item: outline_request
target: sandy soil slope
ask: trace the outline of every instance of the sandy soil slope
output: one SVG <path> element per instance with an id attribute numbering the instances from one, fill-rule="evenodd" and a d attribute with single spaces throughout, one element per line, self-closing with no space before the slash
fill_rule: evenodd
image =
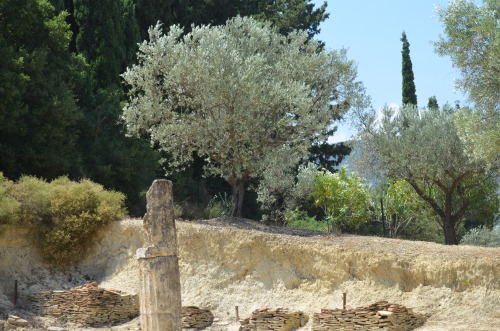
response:
<path id="1" fill-rule="evenodd" d="M 418 330 L 500 330 L 500 249 L 465 246 L 452 247 L 430 243 L 355 236 L 328 236 L 316 232 L 266 227 L 251 221 L 212 220 L 204 222 L 177 222 L 183 305 L 194 305 L 211 309 L 220 322 L 234 322 L 234 306 L 239 307 L 241 317 L 260 307 L 286 307 L 311 314 L 323 308 L 340 308 L 342 293 L 347 292 L 348 304 L 354 307 L 384 300 L 405 305 L 430 316 L 427 323 Z M 50 289 L 66 289 L 96 280 L 102 287 L 137 293 L 139 280 L 135 250 L 146 245 L 140 220 L 129 219 L 117 222 L 100 235 L 99 242 L 82 262 L 65 271 L 54 270 L 41 263 L 32 247 L 21 232 L 11 233 L 0 238 L 0 317 L 14 311 L 11 301 L 13 280 L 18 279 L 21 302 L 27 294 Z M 139 329 L 136 320 L 112 329 Z M 232 325 L 217 328 L 236 328 Z"/>

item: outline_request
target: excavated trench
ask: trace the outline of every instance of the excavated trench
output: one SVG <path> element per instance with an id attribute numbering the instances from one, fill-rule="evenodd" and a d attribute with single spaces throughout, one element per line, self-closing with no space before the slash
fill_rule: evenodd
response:
<path id="1" fill-rule="evenodd" d="M 347 293 L 348 305 L 355 307 L 371 304 L 383 300 L 409 307 L 430 317 L 421 330 L 495 330 L 500 321 L 500 249 L 464 246 L 452 247 L 429 243 L 356 236 L 327 236 L 317 233 L 268 228 L 248 221 L 232 224 L 221 221 L 177 222 L 183 305 L 209 308 L 219 320 L 233 321 L 236 305 L 242 317 L 260 307 L 285 307 L 293 311 L 301 311 L 309 315 L 320 312 L 322 308 L 334 309 L 342 307 L 342 293 Z M 18 296 L 20 305 L 28 305 L 27 298 L 30 294 L 57 289 L 67 289 L 94 281 L 105 288 L 137 293 L 139 280 L 135 250 L 146 245 L 141 220 L 128 219 L 113 223 L 106 231 L 100 234 L 97 244 L 83 261 L 64 271 L 54 269 L 42 263 L 23 231 L 10 232 L 0 237 L 0 317 L 12 310 L 13 288 L 14 280 L 18 280 Z"/>

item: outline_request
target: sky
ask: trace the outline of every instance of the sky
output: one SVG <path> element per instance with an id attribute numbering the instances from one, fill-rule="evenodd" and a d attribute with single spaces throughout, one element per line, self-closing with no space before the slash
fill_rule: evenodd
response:
<path id="1" fill-rule="evenodd" d="M 327 11 L 331 16 L 320 24 L 321 31 L 317 38 L 325 43 L 328 50 L 348 48 L 348 57 L 356 62 L 358 67 L 358 79 L 363 82 L 372 101 L 372 108 L 379 109 L 385 105 L 394 106 L 401 104 L 401 89 L 402 83 L 401 66 L 402 58 L 401 54 L 402 44 L 400 40 L 403 30 L 406 32 L 410 47 L 410 52 L 415 80 L 418 107 L 427 107 L 428 98 L 435 95 L 440 106 L 446 103 L 454 104 L 458 99 L 463 105 L 467 99 L 461 92 L 455 90 L 455 79 L 460 77 L 458 70 L 453 67 L 449 57 L 441 57 L 434 52 L 433 41 L 438 41 L 443 28 L 434 11 L 435 5 L 447 7 L 448 0 L 327 0 L 328 4 Z M 340 125 L 334 136 L 329 139 L 330 143 L 347 140 L 356 132 L 346 123 Z M 313 0 L 317 7 L 323 4 L 323 0 Z"/>

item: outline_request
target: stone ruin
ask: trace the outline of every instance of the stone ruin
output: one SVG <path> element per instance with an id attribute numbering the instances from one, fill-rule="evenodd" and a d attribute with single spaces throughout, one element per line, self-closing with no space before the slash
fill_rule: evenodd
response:
<path id="1" fill-rule="evenodd" d="M 420 314 L 413 312 L 411 309 L 399 304 L 391 304 L 386 301 L 381 301 L 374 304 L 353 309 L 322 309 L 321 313 L 314 313 L 312 320 L 312 331 L 349 330 L 404 331 L 414 330 L 424 324 L 426 317 Z M 296 312 L 290 313 L 287 309 L 279 308 L 275 309 L 267 308 L 256 309 L 248 318 L 239 321 L 241 322 L 240 331 L 287 331 L 304 326 L 308 321 L 308 317 L 301 312 Z"/>
<path id="2" fill-rule="evenodd" d="M 308 320 L 308 316 L 303 314 L 302 312 L 289 312 L 289 310 L 285 308 L 279 308 L 275 309 L 267 308 L 260 308 L 251 313 L 249 317 L 241 321 L 240 331 L 268 330 L 287 331 L 304 326 Z"/>
<path id="3" fill-rule="evenodd" d="M 374 304 L 353 309 L 322 309 L 321 313 L 317 313 L 313 315 L 313 322 L 312 331 L 343 330 L 375 330 L 380 331 L 385 330 L 396 331 L 404 331 L 416 329 L 424 324 L 426 317 L 420 314 L 416 313 L 402 305 L 394 304 L 390 304 L 386 301 L 381 301 Z"/>
<path id="4" fill-rule="evenodd" d="M 139 300 L 137 295 L 126 294 L 119 291 L 99 288 L 95 282 L 68 290 L 48 291 L 30 295 L 31 310 L 40 315 L 49 315 L 58 317 L 63 316 L 70 321 L 90 325 L 100 325 L 109 324 L 126 321 L 138 315 L 139 311 Z"/>
<path id="5" fill-rule="evenodd" d="M 147 331 L 154 331 L 158 330 L 173 331 L 181 330 L 182 324 L 182 314 L 180 276 L 177 252 L 176 230 L 173 212 L 172 181 L 159 179 L 154 181 L 146 195 L 147 201 L 147 212 L 143 219 L 143 224 L 150 246 L 138 249 L 136 254 L 139 262 L 140 278 L 140 315 L 142 330 Z"/>
<path id="6" fill-rule="evenodd" d="M 125 294 L 119 291 L 101 288 L 98 287 L 96 283 L 91 283 L 68 290 L 48 291 L 30 295 L 31 310 L 35 313 L 44 316 L 64 317 L 73 322 L 88 325 L 96 326 L 113 324 L 119 322 L 123 322 L 139 315 L 139 300 L 138 295 Z M 193 306 L 182 307 L 182 329 L 203 329 L 213 324 L 214 316 L 209 310 Z"/>
<path id="7" fill-rule="evenodd" d="M 182 328 L 185 329 L 199 329 L 197 330 L 203 329 L 213 324 L 214 317 L 210 310 L 204 309 L 199 308 L 194 306 L 186 306 L 182 308 Z"/>

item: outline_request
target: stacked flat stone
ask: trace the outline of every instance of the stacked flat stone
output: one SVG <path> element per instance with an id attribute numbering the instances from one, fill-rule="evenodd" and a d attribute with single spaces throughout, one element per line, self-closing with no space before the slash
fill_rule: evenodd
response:
<path id="1" fill-rule="evenodd" d="M 240 331 L 268 330 L 279 331 L 287 331 L 298 328 L 305 325 L 309 318 L 301 312 L 290 312 L 285 308 L 279 308 L 275 309 L 267 308 L 261 308 L 256 310 L 247 318 L 241 321 Z"/>
<path id="2" fill-rule="evenodd" d="M 64 291 L 47 291 L 30 296 L 31 308 L 34 312 L 40 315 L 63 316 L 70 321 L 90 325 L 100 325 L 126 321 L 138 315 L 139 313 L 139 300 L 137 295 L 124 294 L 120 291 L 111 290 L 98 287 L 96 283 L 91 283 L 68 290 Z"/>
<path id="3" fill-rule="evenodd" d="M 394 304 L 390 304 L 386 301 L 381 301 L 371 305 L 348 310 L 342 309 L 322 309 L 321 313 L 317 313 L 313 315 L 313 322 L 312 331 L 341 330 L 375 330 L 380 331 L 384 330 L 393 331 L 406 331 L 415 329 L 423 325 L 426 319 L 423 315 L 416 313 L 402 305 Z"/>
<path id="4" fill-rule="evenodd" d="M 203 329 L 209 326 L 213 323 L 214 317 L 210 310 L 204 309 L 194 306 L 183 306 L 182 309 L 182 329 Z"/>

